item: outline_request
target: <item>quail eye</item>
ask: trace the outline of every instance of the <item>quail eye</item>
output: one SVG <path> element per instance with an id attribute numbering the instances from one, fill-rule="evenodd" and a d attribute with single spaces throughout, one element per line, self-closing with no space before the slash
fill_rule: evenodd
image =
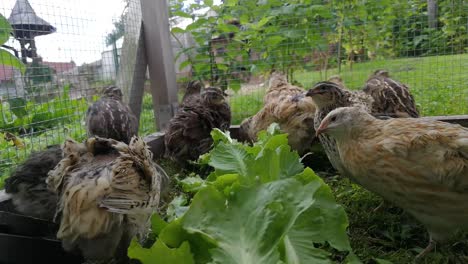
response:
<path id="1" fill-rule="evenodd" d="M 335 116 L 334 115 L 331 119 L 332 122 L 336 121 L 337 117 Z"/>

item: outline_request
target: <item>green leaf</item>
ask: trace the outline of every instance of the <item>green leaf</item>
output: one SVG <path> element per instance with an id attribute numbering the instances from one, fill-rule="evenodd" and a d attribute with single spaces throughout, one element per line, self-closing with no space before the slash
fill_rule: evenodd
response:
<path id="1" fill-rule="evenodd" d="M 272 36 L 267 38 L 265 41 L 265 43 L 267 43 L 270 49 L 271 48 L 277 46 L 278 44 L 282 42 L 285 38 L 281 36 L 275 35 L 277 36 Z"/>
<path id="2" fill-rule="evenodd" d="M 179 27 L 173 27 L 171 30 L 171 32 L 175 34 L 179 33 L 183 33 L 187 32 L 183 29 Z"/>
<path id="3" fill-rule="evenodd" d="M 330 253 L 322 249 L 314 247 L 314 243 L 319 243 L 323 244 L 327 242 L 333 247 L 341 251 L 351 251 L 351 249 L 347 235 L 346 230 L 348 223 L 345 211 L 340 205 L 336 204 L 329 188 L 310 168 L 306 168 L 301 175 L 298 175 L 298 179 L 305 183 L 309 182 L 312 187 L 311 192 L 314 199 L 314 203 L 298 217 L 296 221 L 283 240 L 282 251 L 286 263 L 332 263 L 329 259 Z M 358 257 L 354 256 L 347 258 L 346 263 L 360 263 Z"/>
<path id="4" fill-rule="evenodd" d="M 221 141 L 211 152 L 211 158 L 209 164 L 211 166 L 218 170 L 220 170 L 226 173 L 236 173 L 243 176 L 247 175 L 247 163 L 249 159 L 253 159 L 249 155 L 241 145 L 227 144 Z"/>
<path id="5" fill-rule="evenodd" d="M 288 234 L 284 237 L 283 244 L 284 258 L 286 263 L 291 264 L 309 264 L 307 263 L 325 264 L 332 263 L 329 258 L 331 254 L 324 250 L 315 248 L 311 246 L 312 242 L 307 239 L 309 238 L 306 233 L 302 238 L 299 233 L 296 236 L 291 238 Z M 295 241 L 291 241 L 292 238 Z"/>
<path id="6" fill-rule="evenodd" d="M 392 262 L 387 260 L 378 258 L 374 258 L 374 260 L 375 260 L 377 264 L 392 264 Z"/>
<path id="7" fill-rule="evenodd" d="M 182 228 L 181 218 L 168 224 L 166 228 L 163 229 L 159 237 L 162 242 L 172 248 L 178 248 L 186 241 L 190 242 L 191 251 L 194 256 L 196 263 L 208 263 L 211 258 L 209 252 L 210 249 L 214 247 L 213 243 L 208 242 L 199 234 L 190 234 Z"/>
<path id="8" fill-rule="evenodd" d="M 214 128 L 210 133 L 211 136 L 215 144 L 219 142 L 232 143 L 233 141 L 231 137 L 230 138 L 230 133 L 228 129 L 226 132 L 224 132 L 217 128 Z"/>
<path id="9" fill-rule="evenodd" d="M 238 1 L 239 0 L 225 0 L 224 3 L 224 5 L 232 7 L 233 6 L 237 5 Z"/>
<path id="10" fill-rule="evenodd" d="M 168 225 L 157 213 L 154 213 L 151 218 L 151 225 L 152 233 L 159 235 L 164 228 Z"/>
<path id="11" fill-rule="evenodd" d="M 12 99 L 8 99 L 8 104 L 9 102 L 10 109 L 17 117 L 21 118 L 28 115 L 28 113 L 25 108 L 26 108 L 27 101 L 23 98 L 10 98 Z"/>
<path id="12" fill-rule="evenodd" d="M 180 181 L 180 183 L 184 192 L 191 193 L 195 193 L 206 186 L 205 181 L 202 179 L 198 175 L 194 177 L 187 177 Z"/>
<path id="13" fill-rule="evenodd" d="M 175 12 L 174 10 L 173 15 L 176 16 L 187 18 L 192 18 L 192 15 L 188 13 L 184 12 L 180 10 L 176 11 Z"/>
<path id="14" fill-rule="evenodd" d="M 157 263 L 165 264 L 169 263 L 176 264 L 190 264 L 195 262 L 190 250 L 190 246 L 188 242 L 184 242 L 179 248 L 174 248 L 172 249 L 168 247 L 159 239 L 151 248 L 147 249 L 140 246 L 136 240 L 132 240 L 130 245 L 128 249 L 128 256 L 133 259 L 138 259 L 143 264 L 159 264 Z"/>
<path id="15" fill-rule="evenodd" d="M 171 247 L 176 248 L 180 246 L 187 238 L 186 232 L 182 229 L 181 222 L 182 217 L 171 222 L 163 229 L 159 235 L 159 239 L 161 240 L 167 245 Z"/>
<path id="16" fill-rule="evenodd" d="M 278 123 L 273 123 L 269 125 L 266 131 L 267 131 L 269 135 L 275 135 L 280 134 L 280 127 Z"/>
<path id="17" fill-rule="evenodd" d="M 166 214 L 169 222 L 173 220 L 177 219 L 183 216 L 188 209 L 189 208 L 187 204 L 188 204 L 187 197 L 184 195 L 186 194 L 182 194 L 177 196 L 169 203 Z"/>
<path id="18" fill-rule="evenodd" d="M 321 183 L 319 188 L 313 196 L 315 200 L 314 204 L 299 216 L 293 227 L 288 234 L 291 241 L 298 241 L 299 247 L 303 242 L 308 243 L 309 248 L 313 247 L 313 243 L 322 243 L 327 242 L 336 249 L 342 251 L 351 251 L 351 247 L 349 241 L 346 231 L 348 224 L 348 220 L 343 207 L 336 203 L 330 189 L 310 168 L 306 168 L 302 174 L 302 179 L 309 179 L 313 183 Z M 307 236 L 307 241 L 301 239 Z"/>
<path id="19" fill-rule="evenodd" d="M 209 6 L 207 7 L 212 7 L 213 5 L 213 0 L 204 0 L 205 5 Z"/>
<path id="20" fill-rule="evenodd" d="M 12 31 L 12 28 L 8 21 L 4 16 L 0 14 L 0 46 L 7 42 L 9 38 Z"/>
<path id="21" fill-rule="evenodd" d="M 179 70 L 183 70 L 184 69 L 188 66 L 191 65 L 191 61 L 190 60 L 186 60 L 182 62 L 179 66 Z"/>
<path id="22" fill-rule="evenodd" d="M 262 17 L 264 18 L 260 19 L 260 21 L 253 26 L 254 29 L 258 29 L 262 27 L 270 21 L 271 18 L 272 20 L 272 17 Z"/>
<path id="23" fill-rule="evenodd" d="M 239 91 L 241 88 L 241 81 L 236 79 L 229 81 L 229 88 L 233 90 L 235 92 Z"/>
<path id="24" fill-rule="evenodd" d="M 296 151 L 292 151 L 288 143 L 288 139 L 286 134 L 279 134 L 279 128 L 278 124 L 274 123 L 269 126 L 267 130 L 259 134 L 259 140 L 256 144 L 256 146 L 261 146 L 262 148 L 255 158 L 255 162 L 252 165 L 252 169 L 256 174 L 260 176 L 260 181 L 264 183 L 275 180 L 282 179 L 294 176 L 302 172 L 304 169 L 303 165 L 300 161 L 300 157 Z"/>
<path id="25" fill-rule="evenodd" d="M 227 71 L 229 68 L 229 66 L 223 63 L 218 63 L 216 66 L 218 69 L 219 70 L 223 72 Z"/>
<path id="26" fill-rule="evenodd" d="M 216 241 L 217 248 L 210 250 L 214 263 L 224 263 L 228 264 L 239 263 L 269 263 L 277 263 L 280 259 L 277 247 L 283 237 L 294 223 L 297 217 L 313 203 L 313 185 L 304 185 L 293 179 L 286 179 L 265 184 L 258 187 L 242 188 L 238 191 L 226 202 L 226 198 L 214 188 L 209 186 L 196 194 L 189 210 L 182 219 L 183 228 L 192 233 L 198 233 L 207 237 L 212 241 Z"/>
<path id="27" fill-rule="evenodd" d="M 332 14 L 329 7 L 325 5 L 312 5 L 308 8 L 307 12 L 314 13 L 312 14 L 318 15 L 324 18 L 331 18 L 332 16 Z"/>
<path id="28" fill-rule="evenodd" d="M 274 133 L 273 129 L 275 129 L 274 127 L 270 126 L 267 131 L 269 135 L 272 135 L 274 136 L 269 136 L 267 140 L 263 143 L 265 149 L 269 149 L 274 150 L 282 146 L 288 146 L 288 136 L 285 134 L 280 134 L 274 135 L 272 134 Z"/>
<path id="29" fill-rule="evenodd" d="M 267 130 L 261 132 L 261 139 L 252 146 L 232 140 L 228 134 L 216 129 L 212 130 L 211 135 L 216 145 L 204 158 L 215 170 L 204 180 L 194 177 L 181 181 L 186 190 L 195 190 L 196 193 L 188 210 L 177 215 L 176 206 L 168 212 L 175 220 L 167 224 L 155 214 L 152 219 L 154 233 L 158 234 L 159 242 L 176 249 L 188 242 L 195 263 L 298 263 L 331 263 L 331 247 L 339 251 L 349 251 L 345 263 L 353 264 L 360 263 L 358 258 L 352 253 L 346 232 L 348 225 L 347 217 L 342 207 L 336 203 L 328 186 L 309 168 L 304 169 L 296 152 L 291 150 L 287 140 L 287 134 L 281 133 L 278 124 L 271 124 Z M 184 207 L 187 200 L 183 197 L 177 197 L 170 204 Z M 316 244 L 329 246 L 317 247 Z"/>
<path id="30" fill-rule="evenodd" d="M 265 183 L 273 181 L 280 179 L 280 167 L 278 154 L 277 156 L 274 150 L 267 149 L 262 151 L 262 155 L 260 159 L 257 159 L 251 170 L 258 176 L 261 183 Z"/>
<path id="31" fill-rule="evenodd" d="M 225 174 L 215 178 L 217 179 L 213 182 L 213 186 L 215 186 L 218 190 L 223 191 L 225 195 L 232 190 L 232 189 L 236 187 L 232 185 L 239 181 L 239 175 L 237 174 Z"/>
<path id="32" fill-rule="evenodd" d="M 16 57 L 8 52 L 2 49 L 0 49 L 0 65 L 6 65 L 14 67 L 18 69 L 24 74 L 26 69 L 25 65 Z"/>
<path id="33" fill-rule="evenodd" d="M 222 32 L 235 32 L 235 33 L 239 31 L 239 28 L 233 25 L 223 23 L 219 23 L 221 24 L 218 24 L 218 29 Z"/>
<path id="34" fill-rule="evenodd" d="M 240 18 L 239 19 L 241 24 L 245 24 L 249 23 L 249 18 L 248 14 L 244 13 L 240 16 Z"/>

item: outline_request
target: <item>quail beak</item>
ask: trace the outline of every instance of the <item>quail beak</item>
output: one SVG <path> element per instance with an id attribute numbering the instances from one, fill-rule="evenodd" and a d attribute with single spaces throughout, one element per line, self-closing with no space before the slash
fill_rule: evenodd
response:
<path id="1" fill-rule="evenodd" d="M 321 124 L 317 130 L 316 129 L 316 133 L 315 136 L 317 137 L 328 129 L 329 122 L 327 121 L 329 120 L 323 120 Z"/>

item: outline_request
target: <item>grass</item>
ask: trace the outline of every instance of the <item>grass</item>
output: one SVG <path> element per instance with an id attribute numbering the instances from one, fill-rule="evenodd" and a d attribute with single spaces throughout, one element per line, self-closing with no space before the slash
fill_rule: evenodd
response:
<path id="1" fill-rule="evenodd" d="M 364 263 L 376 263 L 375 258 L 383 259 L 396 264 L 403 263 L 412 263 L 416 255 L 427 246 L 429 239 L 428 235 L 424 227 L 411 216 L 399 208 L 387 203 L 382 208 L 376 212 L 372 212 L 383 200 L 378 196 L 350 182 L 337 176 L 326 176 L 325 181 L 333 190 L 338 203 L 342 204 L 345 208 L 350 224 L 348 230 L 352 247 L 355 252 Z M 445 245 L 437 246 L 436 250 L 430 253 L 418 263 L 433 264 L 468 263 L 468 240 L 463 238 L 459 241 L 454 241 Z"/>
<path id="2" fill-rule="evenodd" d="M 263 96 L 266 91 L 262 89 L 260 90 L 255 90 L 248 94 L 239 95 L 235 95 L 229 98 L 232 113 L 232 117 L 231 124 L 239 124 L 246 118 L 253 115 L 258 112 L 261 108 L 263 104 Z"/>
<path id="3" fill-rule="evenodd" d="M 361 88 L 370 74 L 377 69 L 386 69 L 390 71 L 391 76 L 409 86 L 414 96 L 422 116 L 448 115 L 457 115 L 468 114 L 468 73 L 465 68 L 468 67 L 468 54 L 461 54 L 457 55 L 452 55 L 386 60 L 378 60 L 361 63 L 355 63 L 351 70 L 349 66 L 343 65 L 340 75 L 349 89 L 356 90 Z M 261 107 L 264 90 L 258 90 L 248 94 L 242 94 L 234 95 L 230 98 L 233 115 L 233 124 L 238 124 L 245 118 L 257 112 Z M 311 72 L 296 72 L 294 78 L 299 82 L 307 89 L 311 87 L 316 82 L 324 80 L 333 75 L 338 74 L 338 69 L 330 69 L 326 73 L 317 71 Z"/>

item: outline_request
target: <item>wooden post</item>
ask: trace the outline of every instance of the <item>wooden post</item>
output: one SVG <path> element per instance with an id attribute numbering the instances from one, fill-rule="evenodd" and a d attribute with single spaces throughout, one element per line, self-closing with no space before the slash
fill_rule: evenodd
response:
<path id="1" fill-rule="evenodd" d="M 167 0 L 140 0 L 141 4 L 146 52 L 151 82 L 151 89 L 152 93 L 156 125 L 160 131 L 165 131 L 169 121 L 177 110 L 178 104 L 175 69 L 174 66 L 174 58 L 170 38 L 168 13 Z"/>
<path id="2" fill-rule="evenodd" d="M 142 21 L 141 6 L 139 2 L 131 1 L 128 8 L 128 12 L 125 19 L 125 29 L 124 42 L 122 46 L 121 57 L 121 61 L 116 80 L 117 86 L 123 90 L 124 94 L 124 101 L 128 104 L 132 111 L 137 117 L 139 123 L 142 106 L 142 101 L 144 93 L 144 87 L 147 65 L 143 27 Z"/>
<path id="3" fill-rule="evenodd" d="M 131 85 L 131 91 L 129 95 L 129 106 L 138 119 L 138 125 L 139 123 L 141 114 L 143 97 L 144 95 L 144 87 L 147 64 L 144 39 L 143 28 L 141 28 L 140 35 L 137 43 L 136 60 L 134 67 L 133 77 Z"/>

